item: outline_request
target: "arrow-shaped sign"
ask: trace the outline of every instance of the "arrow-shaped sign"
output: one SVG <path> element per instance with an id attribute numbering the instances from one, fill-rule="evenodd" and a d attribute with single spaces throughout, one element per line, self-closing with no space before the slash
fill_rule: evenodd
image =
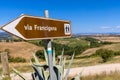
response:
<path id="1" fill-rule="evenodd" d="M 2 29 L 3 30 L 10 33 L 15 35 L 23 39 L 28 40 L 43 39 L 58 38 L 63 37 L 61 38 L 66 37 L 71 37 L 72 33 L 71 32 L 71 28 L 70 21 L 61 20 L 53 19 L 38 17 L 26 15 L 23 15 L 19 17 L 13 21 L 3 26 Z"/>

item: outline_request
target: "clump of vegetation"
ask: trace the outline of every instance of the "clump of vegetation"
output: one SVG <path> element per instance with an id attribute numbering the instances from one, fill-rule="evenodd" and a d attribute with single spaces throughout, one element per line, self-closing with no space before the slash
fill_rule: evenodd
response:
<path id="1" fill-rule="evenodd" d="M 31 41 L 26 41 L 33 44 L 39 46 L 41 45 L 41 41 L 39 40 L 29 40 Z"/>
<path id="2" fill-rule="evenodd" d="M 30 59 L 32 60 L 30 61 L 35 62 L 35 59 L 33 58 Z"/>
<path id="3" fill-rule="evenodd" d="M 116 56 L 120 55 L 120 51 L 115 51 L 117 52 L 114 52 L 115 57 Z"/>
<path id="4" fill-rule="evenodd" d="M 97 39 L 90 37 L 86 37 L 85 40 L 90 42 L 90 48 L 98 47 L 103 45 L 112 44 L 112 42 L 103 42 Z"/>
<path id="5" fill-rule="evenodd" d="M 69 39 L 59 39 L 61 40 L 54 39 L 56 40 L 52 42 L 52 47 L 54 47 L 56 51 L 56 56 L 60 55 L 61 53 L 61 51 L 64 47 L 65 51 L 65 55 L 70 55 L 70 57 L 75 50 L 76 54 L 76 55 L 81 53 L 87 49 L 88 47 L 89 49 L 88 43 L 87 45 L 87 41 L 83 40 L 79 39 L 81 40 L 77 40 L 76 38 L 71 38 Z M 45 47 L 43 48 L 47 49 L 47 40 L 37 40 L 33 41 L 28 41 L 31 43 L 35 45 Z M 62 42 L 67 41 L 71 44 L 67 45 L 69 44 L 67 43 L 62 44 L 62 43 L 63 42 L 59 43 L 60 41 L 64 41 Z M 42 51 L 41 51 L 42 53 L 44 52 Z M 81 43 L 82 42 L 84 43 Z"/>
<path id="6" fill-rule="evenodd" d="M 111 42 L 101 42 L 100 40 L 92 38 L 93 37 L 88 37 L 84 38 L 73 38 L 65 39 L 67 38 L 63 39 L 58 39 L 60 40 L 56 39 L 54 39 L 56 40 L 52 42 L 52 47 L 55 47 L 56 52 L 56 56 L 60 55 L 61 53 L 61 51 L 64 47 L 65 50 L 64 55 L 69 55 L 70 57 L 75 50 L 76 54 L 77 55 L 78 55 L 85 51 L 86 49 L 90 48 L 97 47 L 108 44 L 111 44 Z M 39 40 L 41 41 L 37 40 L 35 41 L 29 41 L 29 42 L 34 44 L 38 46 L 43 46 L 46 50 L 47 48 L 47 40 Z M 38 57 L 40 57 L 44 59 L 43 56 L 43 51 L 37 51 L 37 53 L 36 53 Z"/>
<path id="7" fill-rule="evenodd" d="M 37 57 L 42 59 L 45 60 L 44 53 L 43 51 L 39 50 L 35 53 Z M 34 59 L 33 60 L 34 62 Z"/>
<path id="8" fill-rule="evenodd" d="M 97 47 L 101 46 L 100 41 L 91 37 L 86 37 L 85 40 L 90 42 L 90 46 L 91 48 L 96 47 Z"/>
<path id="9" fill-rule="evenodd" d="M 102 58 L 103 62 L 107 62 L 109 60 L 114 56 L 114 52 L 111 50 L 104 49 L 100 49 L 96 51 L 96 55 L 98 55 Z"/>
<path id="10" fill-rule="evenodd" d="M 19 57 L 14 57 L 16 58 L 9 56 L 8 58 L 9 62 L 22 62 L 22 63 L 26 62 L 26 59 Z"/>
<path id="11" fill-rule="evenodd" d="M 56 52 L 56 56 L 60 55 L 61 53 L 61 51 L 64 47 L 65 53 L 64 51 L 64 55 L 70 55 L 70 57 L 75 50 L 76 54 L 77 55 L 81 53 L 87 49 L 88 47 L 89 46 L 78 45 L 73 47 L 68 45 L 69 44 L 62 44 L 54 42 L 52 42 L 52 46 L 55 47 Z M 44 46 L 46 46 L 44 42 L 42 42 L 42 46 L 46 47 Z M 78 44 L 79 44 L 79 43 L 78 42 Z"/>

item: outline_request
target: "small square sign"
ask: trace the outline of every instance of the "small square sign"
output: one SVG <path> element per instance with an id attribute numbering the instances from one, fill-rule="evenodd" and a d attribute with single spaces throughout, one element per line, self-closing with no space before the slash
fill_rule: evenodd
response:
<path id="1" fill-rule="evenodd" d="M 64 24 L 64 29 L 65 35 L 70 35 L 71 33 L 71 29 L 70 24 Z"/>

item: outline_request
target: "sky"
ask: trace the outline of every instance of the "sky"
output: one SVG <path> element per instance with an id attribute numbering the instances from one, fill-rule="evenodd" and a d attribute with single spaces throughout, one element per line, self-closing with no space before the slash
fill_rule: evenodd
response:
<path id="1" fill-rule="evenodd" d="M 70 20 L 72 25 L 72 33 L 109 33 L 113 32 L 116 33 L 120 33 L 120 0 L 0 0 L 0 26 L 2 26 L 13 20 L 18 17 L 22 14 L 26 14 L 36 16 L 44 17 L 44 10 L 48 10 L 49 12 L 49 17 L 52 18 L 66 20 Z"/>

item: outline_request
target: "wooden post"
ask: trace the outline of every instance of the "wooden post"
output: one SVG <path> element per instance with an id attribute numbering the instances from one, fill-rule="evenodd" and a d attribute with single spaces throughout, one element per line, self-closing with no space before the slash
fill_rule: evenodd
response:
<path id="1" fill-rule="evenodd" d="M 9 77 L 9 72 L 8 59 L 8 53 L 7 52 L 3 52 L 1 53 L 1 57 L 2 69 L 2 75 L 6 77 Z"/>

